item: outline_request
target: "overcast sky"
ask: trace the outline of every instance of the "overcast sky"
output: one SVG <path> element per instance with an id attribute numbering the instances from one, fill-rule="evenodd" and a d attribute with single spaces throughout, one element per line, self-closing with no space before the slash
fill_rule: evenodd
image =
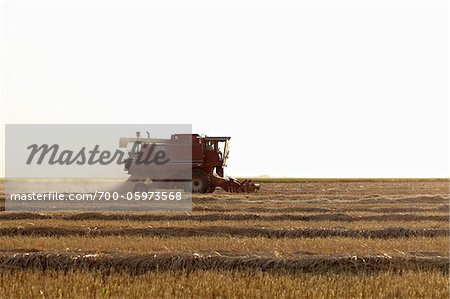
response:
<path id="1" fill-rule="evenodd" d="M 196 133 L 231 136 L 229 167 L 225 173 L 236 176 L 343 177 L 449 177 L 449 149 L 448 1 L 400 2 L 380 1 L 320 2 L 163 2 L 105 2 L 24 3 L 1 2 L 1 123 L 173 123 L 192 124 Z"/>

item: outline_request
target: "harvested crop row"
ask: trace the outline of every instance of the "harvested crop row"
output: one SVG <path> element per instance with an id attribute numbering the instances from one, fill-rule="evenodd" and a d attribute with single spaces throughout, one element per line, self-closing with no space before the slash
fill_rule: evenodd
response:
<path id="1" fill-rule="evenodd" d="M 404 227 L 410 229 L 439 228 L 448 228 L 448 222 L 440 221 L 357 221 L 350 222 L 334 221 L 294 221 L 290 220 L 274 221 L 251 220 L 237 221 L 216 221 L 212 222 L 191 220 L 177 221 L 139 221 L 117 220 L 92 220 L 72 221 L 57 219 L 12 220 L 0 220 L 0 227 L 30 227 L 39 226 L 51 227 L 88 228 L 125 228 L 148 227 L 163 227 L 167 228 L 186 227 L 192 227 L 199 228 L 203 227 L 220 226 L 232 227 L 284 229 L 303 229 L 310 228 L 321 229 L 325 228 L 354 229 L 362 230 L 398 227 Z"/>
<path id="2" fill-rule="evenodd" d="M 245 237 L 213 236 L 168 238 L 164 237 L 132 236 L 101 236 L 93 238 L 84 236 L 47 237 L 19 236 L 0 237 L 1 252 L 31 252 L 50 251 L 77 252 L 102 252 L 106 253 L 117 252 L 139 253 L 158 252 L 219 252 L 224 255 L 237 253 L 261 255 L 268 257 L 288 257 L 302 255 L 327 254 L 375 255 L 386 254 L 390 255 L 437 256 L 449 256 L 449 237 L 440 237 L 428 238 L 424 237 L 389 239 L 332 238 L 305 238 L 301 239 L 285 238 L 272 239 L 260 237 L 253 238 Z"/>
<path id="3" fill-rule="evenodd" d="M 448 222 L 449 219 L 448 215 L 428 215 L 406 214 L 359 215 L 352 215 L 341 213 L 334 213 L 307 215 L 295 214 L 277 214 L 273 215 L 267 214 L 226 214 L 218 213 L 196 214 L 135 214 L 131 213 L 109 214 L 91 212 L 87 213 L 65 214 L 56 215 L 54 214 L 44 214 L 21 212 L 23 213 L 8 213 L 0 214 L 0 220 L 39 219 L 50 219 L 79 220 L 110 220 L 147 221 L 184 221 L 188 220 L 199 221 L 243 221 L 247 220 L 268 221 L 283 221 L 287 220 L 294 221 L 340 221 L 344 222 L 365 221 L 437 221 Z"/>
<path id="4" fill-rule="evenodd" d="M 265 258 L 257 256 L 231 256 L 211 255 L 203 256 L 198 254 L 188 255 L 122 254 L 109 255 L 103 254 L 80 254 L 76 255 L 68 253 L 25 253 L 27 254 L 0 255 L 0 269 L 31 269 L 43 271 L 50 270 L 79 270 L 100 271 L 106 274 L 113 272 L 123 272 L 135 275 L 154 271 L 213 270 L 232 270 L 263 271 L 293 273 L 369 273 L 381 271 L 438 271 L 444 273 L 449 273 L 449 259 L 445 257 L 403 257 L 369 256 L 309 256 L 293 259 Z"/>
<path id="5" fill-rule="evenodd" d="M 42 227 L 33 226 L 29 227 L 0 227 L 0 236 L 69 236 L 74 235 L 95 237 L 100 236 L 164 236 L 169 237 L 180 236 L 231 236 L 254 237 L 281 238 L 309 238 L 348 237 L 371 238 L 393 238 L 416 237 L 432 237 L 449 236 L 449 228 L 425 229 L 390 228 L 366 230 L 344 229 L 279 229 L 251 228 L 218 226 L 206 227 L 164 227 L 154 228 L 150 227 L 134 228 L 73 228 L 51 227 Z"/>
<path id="6" fill-rule="evenodd" d="M 295 206 L 291 205 L 272 205 L 271 207 L 267 207 L 259 205 L 237 205 L 197 205 L 193 207 L 193 212 L 234 212 L 237 210 L 243 212 L 255 212 L 260 213 L 264 212 L 275 213 L 294 213 L 292 212 L 309 213 L 318 212 L 329 213 L 334 212 L 343 213 L 351 211 L 354 212 L 391 213 L 408 213 L 415 212 L 419 213 L 438 212 L 449 212 L 450 207 L 444 204 L 440 205 L 432 206 L 428 204 L 421 207 L 416 206 L 410 207 L 402 205 L 401 207 L 369 207 L 366 205 L 356 205 L 352 206 L 346 205 L 344 207 L 326 207 L 311 206 L 299 205 Z"/>
<path id="7" fill-rule="evenodd" d="M 193 203 L 196 204 L 247 204 L 266 203 L 270 202 L 272 204 L 294 203 L 299 204 L 318 204 L 316 203 L 327 204 L 395 204 L 395 205 L 404 203 L 409 204 L 421 204 L 425 203 L 432 204 L 449 204 L 448 190 L 438 195 L 426 195 L 410 196 L 406 197 L 402 196 L 395 197 L 371 196 L 366 196 L 363 194 L 359 196 L 355 195 L 347 195 L 340 193 L 318 196 L 312 194 L 301 196 L 297 193 L 288 194 L 280 192 L 277 194 L 255 194 L 243 196 L 244 195 L 222 195 L 220 194 L 197 196 L 193 198 Z"/>

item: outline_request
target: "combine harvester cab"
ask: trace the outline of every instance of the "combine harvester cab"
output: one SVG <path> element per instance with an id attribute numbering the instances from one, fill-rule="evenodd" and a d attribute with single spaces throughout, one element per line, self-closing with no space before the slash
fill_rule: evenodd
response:
<path id="1" fill-rule="evenodd" d="M 191 189 L 192 193 L 213 193 L 217 186 L 228 192 L 239 193 L 252 193 L 260 190 L 260 185 L 247 180 L 241 181 L 235 178 L 224 176 L 224 169 L 229 154 L 228 145 L 229 137 L 213 137 L 203 136 L 196 134 L 173 134 L 170 139 L 151 139 L 148 133 L 148 138 L 140 138 L 140 134 L 138 131 L 137 138 L 120 138 L 120 147 L 125 147 L 132 142 L 133 150 L 129 152 L 129 157 L 125 162 L 125 170 L 131 175 L 128 181 L 136 183 L 133 191 L 144 191 L 148 189 L 149 184 L 161 181 L 172 181 L 176 183 L 177 179 L 170 178 L 180 178 L 179 174 L 175 168 L 166 167 L 172 169 L 173 173 L 168 172 L 168 177 L 164 179 L 153 177 L 151 169 L 152 165 L 141 165 L 138 167 L 133 167 L 138 156 L 146 156 L 145 150 L 152 147 L 145 146 L 150 144 L 166 148 L 169 156 L 176 156 L 176 150 L 172 150 L 179 147 L 183 144 L 189 144 L 192 148 L 192 159 L 183 163 L 189 163 L 188 168 L 192 172 Z"/>

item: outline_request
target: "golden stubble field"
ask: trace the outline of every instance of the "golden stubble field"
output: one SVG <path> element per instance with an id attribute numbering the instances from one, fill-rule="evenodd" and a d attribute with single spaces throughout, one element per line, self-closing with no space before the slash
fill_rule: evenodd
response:
<path id="1" fill-rule="evenodd" d="M 301 180 L 262 180 L 262 191 L 255 194 L 228 194 L 224 192 L 194 196 L 192 213 L 26 213 L 0 212 L 0 297 L 45 298 L 115 298 L 125 296 L 167 298 L 328 298 L 332 297 L 353 298 L 403 298 L 407 297 L 449 298 L 449 180 Z"/>

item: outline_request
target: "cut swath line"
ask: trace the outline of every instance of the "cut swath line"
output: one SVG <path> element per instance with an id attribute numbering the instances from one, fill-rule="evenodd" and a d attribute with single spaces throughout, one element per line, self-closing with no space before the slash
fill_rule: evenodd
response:
<path id="1" fill-rule="evenodd" d="M 260 237 L 275 238 L 317 238 L 340 237 L 371 238 L 394 238 L 417 237 L 446 237 L 450 235 L 449 228 L 439 228 L 417 229 L 402 228 L 364 229 L 344 229 L 322 228 L 285 229 L 250 228 L 221 226 L 205 227 L 163 227 L 155 228 L 151 227 L 133 228 L 72 228 L 37 226 L 24 227 L 4 227 L 0 228 L 0 236 L 86 236 L 90 237 L 107 236 L 148 236 L 171 237 L 208 236 Z"/>
<path id="2" fill-rule="evenodd" d="M 0 269 L 4 270 L 29 269 L 45 271 L 46 270 L 61 270 L 65 271 L 74 270 L 101 271 L 108 273 L 115 272 L 124 272 L 130 274 L 139 274 L 156 271 L 232 270 L 244 270 L 253 271 L 257 270 L 274 272 L 295 273 L 367 273 L 383 271 L 400 272 L 408 270 L 419 271 L 426 270 L 449 273 L 449 262 L 448 257 L 402 257 L 381 255 L 377 256 L 308 256 L 291 259 L 273 258 L 268 258 L 257 256 L 226 256 L 214 254 L 209 255 L 193 254 L 115 254 L 111 255 L 101 254 L 39 253 L 4 254 L 0 255 Z"/>

